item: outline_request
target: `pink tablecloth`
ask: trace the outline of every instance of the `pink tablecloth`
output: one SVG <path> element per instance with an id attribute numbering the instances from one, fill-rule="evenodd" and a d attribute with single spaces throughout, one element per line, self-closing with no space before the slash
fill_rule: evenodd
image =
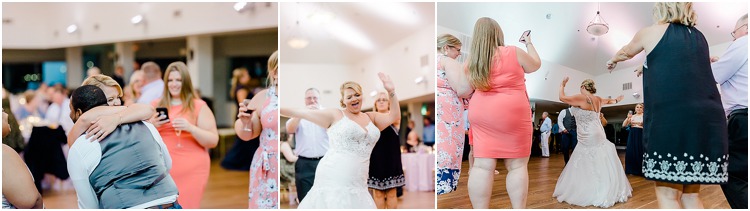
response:
<path id="1" fill-rule="evenodd" d="M 403 168 L 404 168 L 405 182 L 406 183 L 404 188 L 409 191 L 433 191 L 435 186 L 435 158 L 434 154 L 423 153 L 425 154 L 412 153 L 403 153 L 401 156 Z"/>

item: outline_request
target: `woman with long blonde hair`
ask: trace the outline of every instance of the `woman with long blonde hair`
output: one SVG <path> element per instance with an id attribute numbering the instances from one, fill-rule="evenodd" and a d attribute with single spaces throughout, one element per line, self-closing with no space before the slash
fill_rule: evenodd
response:
<path id="1" fill-rule="evenodd" d="M 470 171 L 468 184 L 469 196 L 474 208 L 487 209 L 489 205 L 495 168 L 498 159 L 503 159 L 508 173 L 506 177 L 506 187 L 513 208 L 525 208 L 528 190 L 528 176 L 527 165 L 530 154 L 532 135 L 532 129 L 531 110 L 525 84 L 524 73 L 532 73 L 539 69 L 541 61 L 528 35 L 523 37 L 528 53 L 515 46 L 506 46 L 504 42 L 504 35 L 500 26 L 496 21 L 490 18 L 485 17 L 479 19 L 475 23 L 469 59 L 467 60 L 468 76 L 468 82 L 474 90 L 469 107 L 469 113 L 468 117 L 472 130 L 474 153 L 474 163 Z"/>
<path id="2" fill-rule="evenodd" d="M 637 75 L 643 74 L 644 92 L 644 106 L 650 108 L 644 112 L 644 132 L 643 139 L 645 146 L 643 173 L 646 179 L 655 181 L 657 200 L 660 208 L 704 208 L 698 193 L 702 184 L 723 184 L 727 182 L 728 136 L 726 119 L 721 100 L 713 75 L 710 62 L 709 47 L 704 35 L 696 27 L 697 16 L 690 2 L 657 2 L 653 10 L 654 24 L 640 30 L 626 46 L 622 47 L 607 63 L 607 67 L 610 71 L 614 70 L 618 62 L 629 60 L 644 50 L 647 55 L 642 69 Z"/>
<path id="3" fill-rule="evenodd" d="M 268 61 L 268 72 L 267 83 L 268 89 L 263 90 L 253 97 L 249 104 L 240 104 L 238 111 L 238 118 L 235 122 L 234 127 L 238 137 L 244 141 L 251 141 L 260 136 L 258 148 L 253 156 L 250 169 L 249 196 L 248 200 L 250 209 L 278 209 L 279 166 L 278 157 L 279 159 L 278 114 L 278 51 L 275 51 L 270 57 Z"/>
<path id="4" fill-rule="evenodd" d="M 170 173 L 177 186 L 179 193 L 179 202 L 185 209 L 198 209 L 208 180 L 210 169 L 210 159 L 207 150 L 217 146 L 219 138 L 215 118 L 213 113 L 204 101 L 196 97 L 189 72 L 185 62 L 173 62 L 166 69 L 164 76 L 165 86 L 162 98 L 152 102 L 152 106 L 159 108 L 167 108 L 168 119 L 164 116 L 153 117 L 151 121 L 159 132 L 172 158 L 173 163 Z"/>

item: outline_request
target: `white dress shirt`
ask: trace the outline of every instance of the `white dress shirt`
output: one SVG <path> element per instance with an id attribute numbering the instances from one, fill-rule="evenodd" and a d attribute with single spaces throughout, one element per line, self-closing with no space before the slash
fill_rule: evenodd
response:
<path id="1" fill-rule="evenodd" d="M 327 133 L 325 128 L 321 127 L 316 124 L 306 120 L 302 119 L 299 123 L 296 131 L 294 131 L 295 135 L 295 140 L 296 144 L 295 153 L 299 156 L 310 158 L 315 158 L 324 156 L 329 148 L 329 142 Z M 287 126 L 292 121 L 287 121 Z"/>
<path id="2" fill-rule="evenodd" d="M 70 100 L 66 98 L 62 103 L 63 104 L 58 104 L 54 103 L 50 104 L 44 118 L 47 122 L 57 124 L 61 126 L 67 135 L 73 127 L 74 123 L 70 117 Z"/>
<path id="3" fill-rule="evenodd" d="M 562 110 L 561 110 L 557 118 L 559 128 L 559 132 L 562 133 L 562 131 L 566 130 L 566 129 L 563 123 L 563 120 L 566 116 L 566 112 L 567 108 Z"/>
<path id="4" fill-rule="evenodd" d="M 79 137 L 70 148 L 68 155 L 68 159 L 67 166 L 71 180 L 74 186 L 78 200 L 78 205 L 80 209 L 99 209 L 99 203 L 96 194 L 89 181 L 90 174 L 95 170 L 102 158 L 102 152 L 100 142 L 87 140 L 84 134 Z M 148 127 L 155 140 L 161 148 L 161 154 L 164 160 L 168 172 L 171 168 L 171 158 L 167 149 L 163 141 L 156 128 L 151 124 L 144 121 L 143 123 Z M 177 195 L 171 195 L 129 208 L 132 209 L 143 209 L 154 206 L 171 203 L 177 201 Z"/>
<path id="5" fill-rule="evenodd" d="M 551 120 L 548 116 L 547 118 L 545 118 L 540 128 L 540 130 L 542 133 L 546 133 L 550 132 L 552 125 Z"/>
<path id="6" fill-rule="evenodd" d="M 136 103 L 146 104 L 150 104 L 153 101 L 157 99 L 161 98 L 164 91 L 164 81 L 162 80 L 157 80 L 147 84 L 142 87 L 141 95 L 138 99 Z"/>
<path id="7" fill-rule="evenodd" d="M 747 108 L 748 98 L 748 43 L 747 36 L 743 36 L 743 37 L 736 39 L 728 48 L 718 61 L 711 64 L 715 80 L 721 86 L 722 101 L 724 109 L 727 115 L 733 110 Z"/>

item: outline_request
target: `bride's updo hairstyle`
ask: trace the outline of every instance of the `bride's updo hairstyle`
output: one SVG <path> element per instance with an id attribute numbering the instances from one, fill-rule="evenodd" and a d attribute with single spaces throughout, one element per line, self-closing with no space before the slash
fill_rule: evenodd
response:
<path id="1" fill-rule="evenodd" d="M 583 81 L 581 85 L 583 88 L 592 94 L 594 94 L 596 93 L 595 82 L 591 79 L 587 79 Z"/>
<path id="2" fill-rule="evenodd" d="M 352 81 L 348 81 L 341 85 L 340 90 L 341 95 L 340 104 L 342 108 L 345 108 L 347 106 L 343 103 L 344 95 L 344 91 L 347 89 L 351 89 L 361 96 L 362 94 L 362 90 L 361 86 L 357 83 Z"/>

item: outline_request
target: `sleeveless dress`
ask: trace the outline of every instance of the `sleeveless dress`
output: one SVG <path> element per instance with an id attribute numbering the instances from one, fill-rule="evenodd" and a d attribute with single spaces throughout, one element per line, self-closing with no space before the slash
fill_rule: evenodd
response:
<path id="1" fill-rule="evenodd" d="M 516 54 L 517 47 L 511 46 L 501 46 L 496 49 L 492 60 L 490 77 L 491 89 L 487 91 L 476 90 L 471 98 L 469 106 L 469 120 L 472 132 L 474 156 L 480 158 L 516 158 L 529 157 L 531 153 L 532 134 L 533 132 L 531 114 L 531 109 L 527 93 L 523 69 L 518 62 Z"/>
<path id="2" fill-rule="evenodd" d="M 630 174 L 638 176 L 643 176 L 642 165 L 643 167 L 643 155 L 644 151 L 643 136 L 643 128 L 635 127 L 633 126 L 638 126 L 643 127 L 643 115 L 633 115 L 631 118 L 631 125 L 627 143 L 625 163 L 625 170 L 626 174 Z"/>
<path id="3" fill-rule="evenodd" d="M 266 103 L 265 102 L 260 114 L 260 121 L 262 125 L 262 130 L 260 136 L 260 144 L 253 157 L 250 169 L 249 194 L 249 209 L 278 209 L 279 173 L 279 150 L 278 123 L 279 119 L 278 114 L 278 97 L 274 86 L 268 88 Z"/>
<path id="4" fill-rule="evenodd" d="M 658 44 L 647 56 L 643 69 L 644 99 L 644 138 L 645 147 L 643 171 L 645 179 L 680 184 L 725 184 L 728 180 L 728 135 L 727 122 L 721 100 L 710 65 L 708 44 L 702 33 L 695 28 L 679 24 L 670 24 Z"/>
<path id="5" fill-rule="evenodd" d="M 260 141 L 258 137 L 254 139 L 247 141 L 242 141 L 239 137 L 235 136 L 234 143 L 232 147 L 227 153 L 221 162 L 221 166 L 226 169 L 233 170 L 238 170 L 247 171 L 250 169 L 251 161 L 253 160 L 254 152 L 258 149 Z M 234 90 L 236 97 L 239 90 L 244 89 L 248 91 L 248 96 L 244 99 L 252 99 L 255 95 L 249 90 L 250 88 L 241 85 Z M 235 110 L 235 121 L 237 118 L 237 110 Z"/>
<path id="6" fill-rule="evenodd" d="M 343 118 L 330 126 L 327 131 L 329 138 L 330 147 L 316 169 L 316 176 L 312 188 L 301 202 L 297 209 L 340 209 L 344 208 L 351 209 L 377 209 L 372 197 L 368 191 L 367 180 L 371 153 L 380 135 L 377 127 L 371 122 L 364 128 L 357 123 L 342 114 Z"/>
<path id="7" fill-rule="evenodd" d="M 386 190 L 403 186 L 405 185 L 405 181 L 403 169 L 401 161 L 400 142 L 398 132 L 395 127 L 392 125 L 379 132 L 380 136 L 372 151 L 370 158 L 368 187 L 379 190 Z"/>
<path id="8" fill-rule="evenodd" d="M 209 178 L 210 166 L 210 158 L 207 149 L 199 144 L 190 132 L 184 131 L 178 136 L 170 121 L 157 128 L 167 148 L 172 159 L 172 167 L 169 173 L 177 186 L 179 195 L 179 204 L 186 209 L 199 209 L 205 188 Z M 202 99 L 193 99 L 194 109 L 193 113 L 183 113 L 182 110 L 184 104 L 171 106 L 168 109 L 168 115 L 172 121 L 177 118 L 185 118 L 190 124 L 197 125 L 197 117 L 201 109 L 207 109 L 207 105 Z M 152 102 L 152 106 L 158 107 L 159 98 Z"/>
<path id="9" fill-rule="evenodd" d="M 440 63 L 440 59 L 451 59 L 442 55 L 438 55 L 437 60 L 437 81 L 436 122 L 437 168 L 436 177 L 437 187 L 436 191 L 438 195 L 449 193 L 457 189 L 460 173 L 465 140 L 465 132 L 463 114 L 463 102 L 449 84 L 444 68 Z"/>
<path id="10" fill-rule="evenodd" d="M 614 144 L 607 140 L 605 132 L 601 124 L 599 112 L 572 107 L 570 111 L 576 119 L 578 143 L 572 154 L 569 162 L 564 168 L 557 182 L 553 195 L 558 201 L 580 206 L 593 206 L 607 208 L 618 202 L 625 202 L 632 194 L 632 188 L 625 174 Z"/>

